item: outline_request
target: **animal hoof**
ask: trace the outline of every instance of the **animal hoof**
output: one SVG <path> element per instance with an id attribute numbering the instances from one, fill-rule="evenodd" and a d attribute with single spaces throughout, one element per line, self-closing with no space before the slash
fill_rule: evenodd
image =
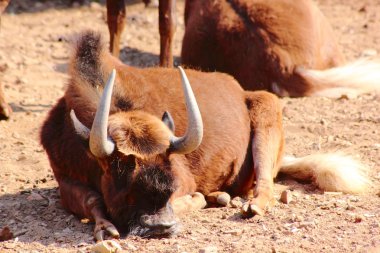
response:
<path id="1" fill-rule="evenodd" d="M 231 199 L 230 195 L 229 194 L 224 192 L 225 193 L 220 194 L 217 198 L 217 203 L 223 206 L 227 206 L 229 203 Z"/>
<path id="2" fill-rule="evenodd" d="M 110 223 L 105 226 L 103 222 L 103 225 L 102 223 L 100 224 L 95 226 L 94 235 L 95 233 L 95 240 L 98 241 L 103 241 L 105 237 L 105 233 L 107 232 L 107 234 L 111 236 L 113 238 L 119 238 L 120 236 L 120 235 L 117 229 Z"/>
<path id="3" fill-rule="evenodd" d="M 258 215 L 263 216 L 265 213 L 265 211 L 259 207 L 253 204 L 251 204 L 250 207 L 250 211 L 251 211 L 253 215 Z"/>
<path id="4" fill-rule="evenodd" d="M 252 217 L 256 215 L 258 215 L 263 216 L 265 213 L 265 211 L 259 207 L 254 204 L 251 204 L 248 203 L 244 204 L 241 210 L 243 217 L 248 218 Z"/>
<path id="5" fill-rule="evenodd" d="M 5 103 L 1 103 L 0 106 L 0 120 L 3 119 L 8 119 L 10 116 L 12 112 L 11 108 L 10 107 L 10 106 Z"/>

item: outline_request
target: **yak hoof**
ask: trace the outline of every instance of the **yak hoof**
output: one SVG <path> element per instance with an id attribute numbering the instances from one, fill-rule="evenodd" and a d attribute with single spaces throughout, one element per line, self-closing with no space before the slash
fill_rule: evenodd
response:
<path id="1" fill-rule="evenodd" d="M 5 103 L 1 103 L 0 106 L 0 120 L 4 119 L 8 119 L 10 116 L 12 112 L 11 108 L 10 107 L 10 106 Z"/>
<path id="2" fill-rule="evenodd" d="M 265 212 L 266 211 L 254 204 L 247 203 L 242 206 L 241 212 L 243 216 L 243 217 L 248 218 L 255 216 L 255 215 L 264 216 Z"/>
<path id="3" fill-rule="evenodd" d="M 98 223 L 96 223 L 94 231 L 96 241 L 103 241 L 105 237 L 105 232 L 107 232 L 111 237 L 116 238 L 120 238 L 120 235 L 118 231 L 115 226 L 111 223 L 107 221 L 102 221 Z"/>

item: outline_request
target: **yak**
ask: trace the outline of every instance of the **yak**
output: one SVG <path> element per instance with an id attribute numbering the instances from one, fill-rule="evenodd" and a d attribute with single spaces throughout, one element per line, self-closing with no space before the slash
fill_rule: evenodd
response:
<path id="1" fill-rule="evenodd" d="M 370 182 L 366 176 L 366 167 L 346 156 L 335 153 L 317 154 L 291 159 L 283 159 L 284 139 L 281 103 L 275 95 L 265 91 L 244 91 L 234 78 L 224 73 L 208 73 L 179 68 L 179 73 L 173 68 L 154 67 L 142 69 L 125 65 L 109 53 L 98 33 L 86 30 L 76 41 L 69 67 L 70 78 L 64 95 L 51 110 L 42 127 L 40 137 L 58 184 L 62 206 L 79 217 L 92 219 L 95 223 L 94 235 L 97 240 L 102 240 L 106 233 L 113 237 L 119 237 L 120 233 L 144 236 L 169 236 L 178 232 L 179 224 L 176 215 L 177 201 L 191 194 L 189 205 L 198 206 L 202 196 L 213 196 L 217 200 L 219 195 L 227 193 L 231 196 L 241 196 L 248 199 L 242 208 L 243 216 L 263 215 L 274 199 L 273 180 L 280 171 L 300 179 L 312 179 L 321 189 L 351 193 L 364 192 Z"/>
<path id="2" fill-rule="evenodd" d="M 345 95 L 354 97 L 361 93 L 375 91 L 380 91 L 380 59 L 363 58 L 351 63 L 346 63 L 337 43 L 331 26 L 326 18 L 312 0 L 217 0 L 213 1 L 199 0 L 187 0 L 185 7 L 185 33 L 183 39 L 181 57 L 182 65 L 207 71 L 220 71 L 233 75 L 245 90 L 266 90 L 281 96 L 297 97 L 302 96 L 320 96 L 336 98 Z"/>
<path id="3" fill-rule="evenodd" d="M 5 98 L 1 83 L 0 84 L 0 120 L 3 119 L 8 119 L 12 111 L 11 107 L 7 104 Z M 0 0 L 0 26 L 1 24 L 1 15 L 9 3 L 10 0 Z M 1 69 L 0 71 L 2 71 Z"/>

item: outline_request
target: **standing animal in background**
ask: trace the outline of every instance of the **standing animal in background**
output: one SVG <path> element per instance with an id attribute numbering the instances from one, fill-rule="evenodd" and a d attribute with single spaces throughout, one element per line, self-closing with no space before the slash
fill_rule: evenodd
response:
<path id="1" fill-rule="evenodd" d="M 273 179 L 279 171 L 290 174 L 300 179 L 311 179 L 322 189 L 330 191 L 361 192 L 368 186 L 363 167 L 349 158 L 335 154 L 320 154 L 284 161 L 282 159 L 284 140 L 282 124 L 282 108 L 276 95 L 263 91 L 244 91 L 231 76 L 221 73 L 205 73 L 192 70 L 180 71 L 181 77 L 173 68 L 150 68 L 140 69 L 125 65 L 108 53 L 98 34 L 88 31 L 78 39 L 70 65 L 70 79 L 66 92 L 50 112 L 42 127 L 41 142 L 48 155 L 55 177 L 58 182 L 61 200 L 64 207 L 78 216 L 95 220 L 95 239 L 102 240 L 105 232 L 117 238 L 120 231 L 141 236 L 166 236 L 178 232 L 178 223 L 172 211 L 176 212 L 176 201 L 189 194 L 202 193 L 210 201 L 227 192 L 230 196 L 244 196 L 249 199 L 242 209 L 244 216 L 263 215 L 273 198 Z M 111 78 L 106 86 L 106 77 L 112 72 Z M 181 79 L 183 91 L 180 87 Z"/>
<path id="2" fill-rule="evenodd" d="M 4 93 L 1 82 L 1 78 L 0 81 L 0 120 L 3 119 L 8 119 L 12 111 L 10 106 L 7 104 L 5 98 Z M 2 14 L 9 3 L 10 0 L 0 0 L 0 27 L 1 25 L 1 14 Z"/>
<path id="3" fill-rule="evenodd" d="M 346 64 L 343 56 L 340 51 L 331 26 L 313 1 L 309 0 L 218 0 L 214 1 L 196 0 L 187 0 L 185 10 L 185 32 L 182 48 L 182 64 L 191 67 L 208 71 L 219 71 L 228 73 L 235 77 L 245 90 L 266 90 L 281 96 L 297 97 L 302 96 L 315 96 L 338 97 L 344 94 L 355 96 L 363 92 L 380 91 L 380 59 L 364 59 Z"/>
<path id="4" fill-rule="evenodd" d="M 160 66 L 165 67 L 173 67 L 173 55 L 172 53 L 173 49 L 173 38 L 176 28 L 176 23 L 175 0 L 159 0 L 159 22 L 160 44 Z M 120 41 L 121 35 L 124 29 L 126 21 L 126 17 L 125 0 L 107 0 L 107 18 L 108 26 L 110 34 L 110 50 L 115 57 L 119 57 L 120 47 Z M 143 0 L 146 5 L 150 3 L 150 0 Z"/>

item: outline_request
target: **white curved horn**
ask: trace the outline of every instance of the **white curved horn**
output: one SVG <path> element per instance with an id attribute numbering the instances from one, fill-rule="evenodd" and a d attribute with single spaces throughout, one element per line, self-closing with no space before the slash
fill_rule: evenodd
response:
<path id="1" fill-rule="evenodd" d="M 103 93 L 96 112 L 92 127 L 90 133 L 90 138 L 89 142 L 90 150 L 92 154 L 99 158 L 103 158 L 110 155 L 114 151 L 115 147 L 115 143 L 109 138 L 107 129 L 108 127 L 108 120 L 109 114 L 113 88 L 115 80 L 117 70 L 113 69 L 110 76 L 108 81 L 104 88 Z"/>
<path id="2" fill-rule="evenodd" d="M 75 128 L 76 133 L 80 135 L 81 137 L 85 139 L 89 139 L 90 133 L 90 129 L 88 128 L 82 123 L 79 120 L 76 116 L 75 111 L 72 109 L 70 112 L 70 116 L 72 120 L 74 128 Z"/>
<path id="3" fill-rule="evenodd" d="M 170 142 L 170 148 L 173 153 L 186 154 L 191 152 L 197 148 L 201 143 L 203 136 L 203 124 L 202 117 L 189 81 L 183 69 L 179 66 L 179 70 L 181 75 L 182 85 L 184 92 L 187 112 L 188 122 L 188 126 L 185 135 L 181 137 L 172 136 Z"/>

